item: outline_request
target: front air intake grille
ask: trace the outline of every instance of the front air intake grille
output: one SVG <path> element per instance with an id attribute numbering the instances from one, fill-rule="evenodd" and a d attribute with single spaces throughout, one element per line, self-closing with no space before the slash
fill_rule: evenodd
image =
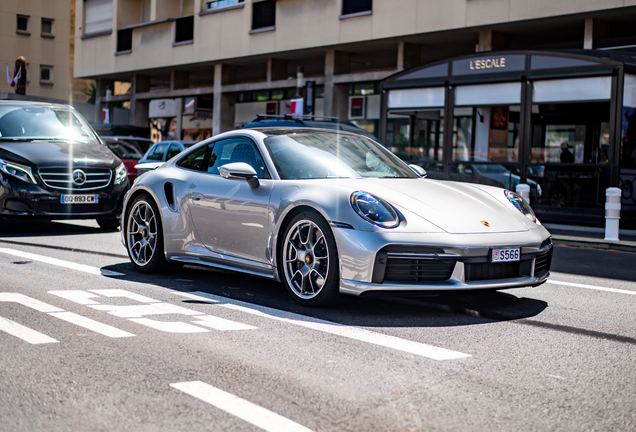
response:
<path id="1" fill-rule="evenodd" d="M 550 246 L 549 250 L 541 254 L 538 254 L 535 258 L 535 275 L 539 274 L 546 271 L 550 270 L 553 248 Z"/>
<path id="2" fill-rule="evenodd" d="M 384 276 L 384 281 L 415 282 L 421 282 L 444 281 L 450 278 L 454 269 L 456 261 L 452 260 L 443 260 L 436 258 L 426 258 L 422 259 L 414 258 L 393 258 L 389 255 Z"/>
<path id="3" fill-rule="evenodd" d="M 67 215 L 72 215 L 96 213 L 102 213 L 112 211 L 116 204 L 112 202 L 100 202 L 96 204 L 72 204 L 50 203 L 45 203 L 41 202 L 39 205 L 40 209 L 45 213 Z"/>
<path id="4" fill-rule="evenodd" d="M 466 281 L 489 280 L 512 278 L 520 276 L 520 262 L 506 262 L 502 263 L 472 263 L 466 265 Z"/>
<path id="5" fill-rule="evenodd" d="M 112 170 L 105 168 L 77 168 L 62 167 L 58 168 L 43 168 L 38 171 L 40 177 L 45 185 L 50 188 L 63 190 L 82 191 L 102 189 L 109 185 L 112 177 Z M 75 171 L 81 171 L 79 178 L 77 182 L 73 180 Z"/>

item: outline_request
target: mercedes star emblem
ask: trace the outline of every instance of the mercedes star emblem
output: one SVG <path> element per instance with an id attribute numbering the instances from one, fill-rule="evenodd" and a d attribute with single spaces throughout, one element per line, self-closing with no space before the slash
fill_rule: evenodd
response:
<path id="1" fill-rule="evenodd" d="M 79 186 L 83 185 L 86 181 L 86 174 L 80 169 L 78 169 L 72 172 L 72 179 L 75 184 Z"/>

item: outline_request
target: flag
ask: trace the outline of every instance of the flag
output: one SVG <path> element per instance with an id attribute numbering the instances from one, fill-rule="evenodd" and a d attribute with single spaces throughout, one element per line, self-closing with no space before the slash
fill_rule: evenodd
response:
<path id="1" fill-rule="evenodd" d="M 15 87 L 17 83 L 21 76 L 21 66 L 19 69 L 16 75 L 12 78 L 10 70 L 8 64 L 7 67 L 7 82 L 10 87 Z"/>

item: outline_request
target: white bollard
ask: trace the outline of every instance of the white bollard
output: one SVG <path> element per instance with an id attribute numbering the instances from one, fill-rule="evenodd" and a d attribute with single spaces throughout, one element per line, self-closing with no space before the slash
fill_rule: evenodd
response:
<path id="1" fill-rule="evenodd" d="M 529 203 L 530 201 L 530 186 L 526 184 L 521 183 L 516 186 L 516 193 L 520 195 L 523 199 Z"/>
<path id="2" fill-rule="evenodd" d="M 619 241 L 619 225 L 621 205 L 621 198 L 622 192 L 620 188 L 611 187 L 606 189 L 606 201 L 605 208 L 606 212 L 605 216 L 606 220 L 605 232 L 605 236 L 604 240 L 609 241 Z"/>

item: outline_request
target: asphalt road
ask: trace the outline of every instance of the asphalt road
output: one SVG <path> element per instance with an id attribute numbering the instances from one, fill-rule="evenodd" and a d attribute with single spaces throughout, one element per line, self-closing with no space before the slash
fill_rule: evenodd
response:
<path id="1" fill-rule="evenodd" d="M 293 303 L 281 284 L 233 273 L 189 267 L 167 275 L 139 275 L 129 263 L 118 232 L 105 232 L 89 221 L 42 224 L 29 229 L 12 227 L 0 234 L 0 431 L 414 431 L 447 430 L 529 431 L 636 430 L 636 254 L 556 247 L 551 282 L 536 288 L 508 290 L 492 294 L 417 298 L 349 298 L 342 306 L 326 309 L 306 309 Z"/>

